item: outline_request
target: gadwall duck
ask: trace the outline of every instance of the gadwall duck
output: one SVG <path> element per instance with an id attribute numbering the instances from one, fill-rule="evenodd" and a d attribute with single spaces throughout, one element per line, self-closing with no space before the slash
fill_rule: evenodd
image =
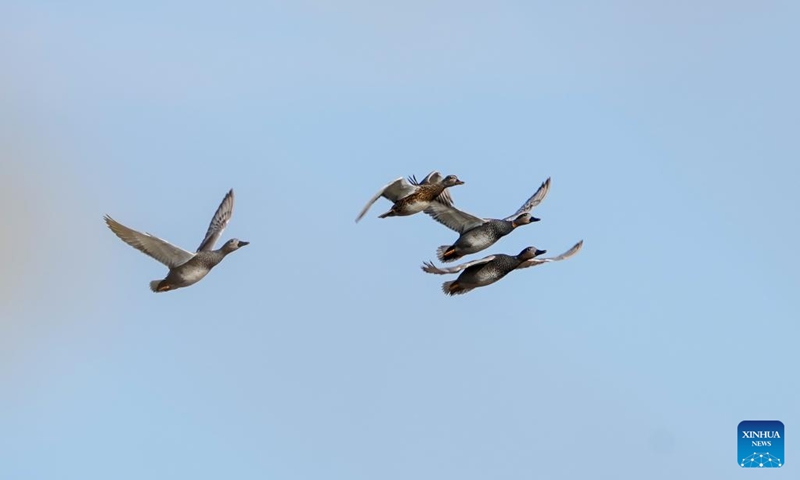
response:
<path id="1" fill-rule="evenodd" d="M 448 268 L 438 268 L 431 262 L 424 262 L 421 270 L 433 274 L 451 274 L 462 272 L 456 280 L 443 283 L 442 289 L 445 294 L 450 296 L 464 294 L 476 288 L 485 286 L 495 283 L 512 271 L 551 262 L 564 260 L 573 256 L 582 248 L 583 239 L 570 249 L 560 255 L 550 258 L 535 258 L 547 252 L 544 250 L 539 250 L 532 246 L 524 249 L 516 256 L 501 254 L 491 255 L 484 258 Z"/>
<path id="2" fill-rule="evenodd" d="M 360 220 L 377 200 L 382 197 L 386 198 L 394 203 L 391 209 L 386 213 L 379 215 L 379 218 L 398 216 L 409 216 L 424 211 L 433 201 L 452 205 L 452 201 L 446 189 L 453 186 L 465 184 L 454 175 L 449 175 L 443 178 L 439 172 L 430 172 L 420 183 L 412 176 L 407 179 L 401 177 L 386 185 L 372 197 L 357 217 L 356 222 Z"/>
<path id="3" fill-rule="evenodd" d="M 250 243 L 233 238 L 229 240 L 218 250 L 213 249 L 231 218 L 234 204 L 234 194 L 232 188 L 225 196 L 213 217 L 203 240 L 195 253 L 184 250 L 148 233 L 142 233 L 131 229 L 117 222 L 107 215 L 103 216 L 110 230 L 126 243 L 169 267 L 169 274 L 162 280 L 150 281 L 150 289 L 154 292 L 164 292 L 193 285 L 203 278 L 230 253 Z"/>
<path id="4" fill-rule="evenodd" d="M 461 234 L 454 244 L 441 246 L 436 250 L 437 258 L 443 262 L 451 262 L 459 259 L 467 255 L 476 253 L 493 245 L 501 238 L 509 234 L 520 226 L 540 221 L 540 219 L 532 216 L 530 212 L 543 201 L 549 191 L 551 181 L 549 177 L 528 200 L 513 214 L 502 219 L 480 218 L 460 210 L 451 204 L 433 202 L 423 211 L 436 221 Z"/>

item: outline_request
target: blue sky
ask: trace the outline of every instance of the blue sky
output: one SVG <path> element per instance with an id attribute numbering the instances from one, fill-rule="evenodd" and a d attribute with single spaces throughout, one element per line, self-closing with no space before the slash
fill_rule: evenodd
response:
<path id="1" fill-rule="evenodd" d="M 786 465 L 772 475 L 794 478 L 800 454 L 793 439 L 800 423 L 800 390 L 790 370 L 798 363 L 798 218 L 792 193 L 800 177 L 797 2 L 783 2 L 361 2 L 137 2 L 126 5 L 88 2 L 11 2 L 0 5 L 0 196 L 6 208 L 0 239 L 6 257 L 0 273 L 0 479 L 304 479 L 737 478 L 752 474 L 736 466 L 736 427 L 741 420 L 782 420 L 786 427 Z M 467 183 L 451 191 L 457 206 L 477 215 L 498 217 L 512 214 L 546 177 L 552 177 L 551 193 L 535 212 L 543 221 L 519 230 L 481 254 L 518 252 L 530 244 L 557 254 L 583 238 L 584 251 L 568 261 L 513 273 L 497 284 L 452 299 L 439 290 L 444 277 L 427 275 L 418 268 L 456 235 L 425 216 L 377 220 L 390 204 L 381 200 L 358 225 L 352 220 L 375 190 L 396 177 L 433 171 L 456 174 Z M 103 213 L 191 250 L 199 243 L 214 210 L 229 187 L 237 192 L 235 215 L 223 237 L 252 241 L 194 287 L 154 296 L 147 283 L 165 274 L 162 266 L 119 241 L 103 224 Z"/>

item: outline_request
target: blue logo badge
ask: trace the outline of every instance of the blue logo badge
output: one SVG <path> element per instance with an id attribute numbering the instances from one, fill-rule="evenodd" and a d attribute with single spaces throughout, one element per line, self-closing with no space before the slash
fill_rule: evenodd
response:
<path id="1" fill-rule="evenodd" d="M 784 465 L 784 424 L 779 421 L 742 421 L 738 427 L 738 464 L 744 468 L 778 468 Z"/>

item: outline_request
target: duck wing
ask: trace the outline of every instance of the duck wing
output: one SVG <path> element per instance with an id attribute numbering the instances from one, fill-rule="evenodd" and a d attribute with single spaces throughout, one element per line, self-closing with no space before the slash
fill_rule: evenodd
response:
<path id="1" fill-rule="evenodd" d="M 430 261 L 423 263 L 422 270 L 427 273 L 443 275 L 444 274 L 454 274 L 470 267 L 487 263 L 495 259 L 496 255 L 491 255 L 480 259 L 468 262 L 453 267 L 443 268 L 437 267 Z"/>
<path id="2" fill-rule="evenodd" d="M 546 182 L 543 182 L 539 188 L 515 213 L 503 219 L 509 221 L 513 220 L 521 214 L 529 212 L 543 201 L 547 195 L 550 187 L 551 179 L 547 178 Z"/>
<path id="3" fill-rule="evenodd" d="M 213 250 L 215 244 L 219 239 L 224 230 L 228 224 L 232 216 L 234 204 L 234 193 L 232 188 L 225 196 L 219 206 L 212 218 L 205 236 L 196 252 Z"/>
<path id="4" fill-rule="evenodd" d="M 541 265 L 541 264 L 559 261 L 567 259 L 573 256 L 578 253 L 581 249 L 583 245 L 583 240 L 581 240 L 568 250 L 565 252 L 555 257 L 545 258 L 534 258 L 523 262 L 516 268 L 518 269 L 527 268 L 533 266 Z"/>
<path id="5" fill-rule="evenodd" d="M 401 177 L 384 186 L 369 200 L 356 219 L 356 223 L 366 214 L 369 209 L 379 198 L 383 197 L 393 202 L 394 202 L 411 194 L 418 188 L 407 180 Z"/>
<path id="6" fill-rule="evenodd" d="M 458 209 L 451 205 L 447 205 L 440 202 L 434 201 L 423 211 L 437 222 L 461 234 L 485 223 L 484 219 L 475 216 Z"/>
<path id="7" fill-rule="evenodd" d="M 108 226 L 114 234 L 126 243 L 131 246 L 157 260 L 171 269 L 183 264 L 190 260 L 194 254 L 171 244 L 163 240 L 148 233 L 142 233 L 129 228 L 117 222 L 107 215 L 104 218 Z"/>
<path id="8" fill-rule="evenodd" d="M 413 185 L 417 186 L 425 184 L 434 184 L 439 183 L 445 178 L 437 171 L 433 171 L 424 177 L 422 181 L 417 181 L 414 175 L 408 176 L 408 181 Z"/>

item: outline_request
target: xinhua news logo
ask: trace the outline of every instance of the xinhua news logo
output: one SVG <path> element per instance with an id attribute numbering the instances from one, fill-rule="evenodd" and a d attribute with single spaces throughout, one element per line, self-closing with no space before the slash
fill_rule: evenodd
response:
<path id="1" fill-rule="evenodd" d="M 779 421 L 742 421 L 738 427 L 738 462 L 741 468 L 781 468 L 785 462 L 784 455 L 784 424 Z"/>

